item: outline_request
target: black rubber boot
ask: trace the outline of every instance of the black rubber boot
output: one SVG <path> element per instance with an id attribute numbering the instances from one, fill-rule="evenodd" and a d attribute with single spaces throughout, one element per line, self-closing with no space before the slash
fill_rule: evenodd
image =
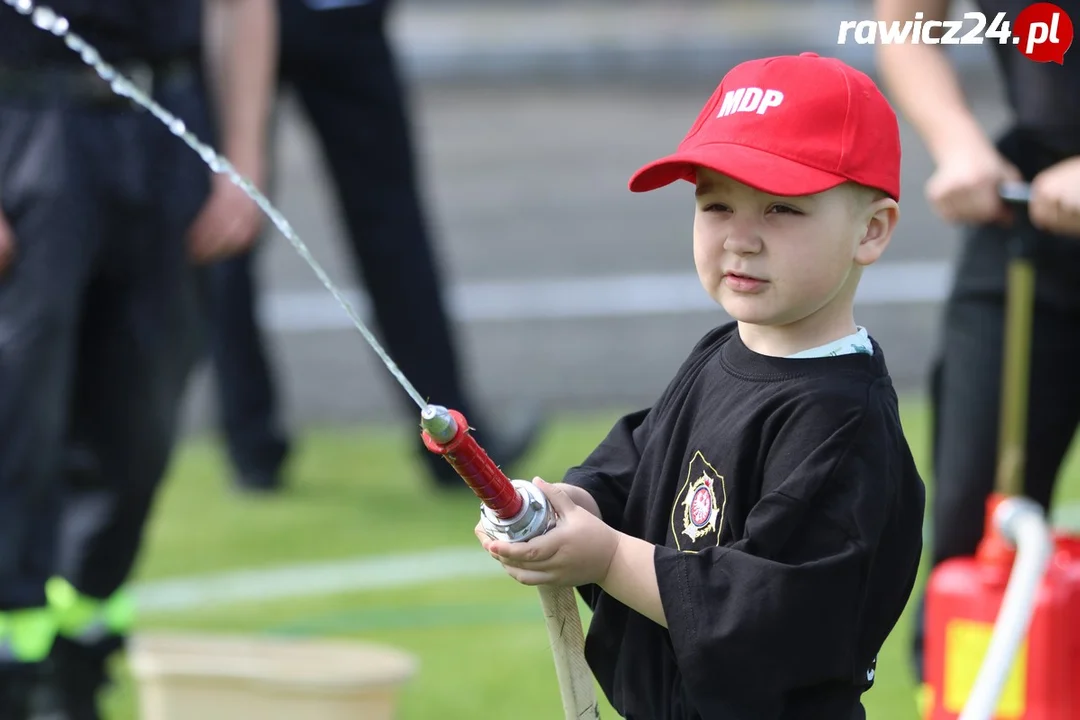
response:
<path id="1" fill-rule="evenodd" d="M 68 720 L 63 708 L 50 661 L 41 663 L 24 665 L 8 665 L 0 666 L 0 720 Z"/>
<path id="2" fill-rule="evenodd" d="M 0 667 L 0 720 L 26 720 L 29 710 L 29 691 L 32 679 L 32 675 L 27 668 L 13 665 Z"/>
<path id="3" fill-rule="evenodd" d="M 92 646 L 85 646 L 59 636 L 54 645 L 51 660 L 55 683 L 63 710 L 63 720 L 101 720 L 99 701 L 101 693 L 110 683 L 107 669 L 108 656 L 118 648 L 119 641 Z"/>

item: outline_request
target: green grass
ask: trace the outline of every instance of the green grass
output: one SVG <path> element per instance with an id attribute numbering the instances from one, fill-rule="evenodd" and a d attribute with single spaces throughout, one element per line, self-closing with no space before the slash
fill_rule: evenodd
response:
<path id="1" fill-rule="evenodd" d="M 227 487 L 227 469 L 215 443 L 200 439 L 181 447 L 155 511 L 137 577 L 146 580 L 225 570 L 471 544 L 478 507 L 471 495 L 430 491 L 409 449 L 420 439 L 406 431 L 355 429 L 310 431 L 293 462 L 290 491 L 282 496 L 255 498 L 237 495 Z M 421 669 L 402 694 L 401 720 L 501 717 L 543 720 L 561 716 L 557 685 L 536 591 L 497 575 L 491 578 L 438 582 L 420 587 L 227 606 L 141 619 L 139 628 L 352 638 L 392 645 L 417 655 Z M 915 719 L 914 694 L 906 658 L 910 616 L 906 614 L 880 654 L 876 687 L 864 697 L 870 717 L 883 720 Z M 564 417 L 554 425 L 529 462 L 530 473 L 554 480 L 591 450 L 607 431 L 617 411 L 586 417 Z M 905 401 L 902 409 L 909 440 L 926 478 L 928 417 L 921 401 Z M 136 719 L 134 686 L 121 661 L 119 685 L 106 698 L 108 720 Z M 1074 452 L 1058 497 L 1080 497 L 1080 453 Z M 612 719 L 616 714 L 604 703 L 601 716 Z"/>

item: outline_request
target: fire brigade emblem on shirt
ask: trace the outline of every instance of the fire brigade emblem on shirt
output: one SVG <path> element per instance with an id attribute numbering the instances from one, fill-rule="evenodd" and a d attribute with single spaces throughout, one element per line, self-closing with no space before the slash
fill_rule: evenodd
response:
<path id="1" fill-rule="evenodd" d="M 726 501 L 726 489 L 724 480 L 706 460 L 701 453 L 697 452 L 689 464 L 686 482 L 680 492 L 672 513 L 672 528 L 678 548 L 683 550 L 681 536 L 689 538 L 691 544 L 704 537 L 714 534 L 718 545 L 723 522 L 723 514 Z M 681 516 L 681 529 L 676 530 L 676 516 Z"/>
<path id="2" fill-rule="evenodd" d="M 698 535 L 715 529 L 715 521 L 719 512 L 713 488 L 713 480 L 706 475 L 702 475 L 690 488 L 691 492 L 684 498 L 683 503 L 685 507 L 684 518 L 684 533 L 692 539 L 696 539 Z"/>

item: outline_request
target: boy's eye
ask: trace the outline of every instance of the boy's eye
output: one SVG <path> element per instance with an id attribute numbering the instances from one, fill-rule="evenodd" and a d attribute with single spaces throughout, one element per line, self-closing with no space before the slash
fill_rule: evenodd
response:
<path id="1" fill-rule="evenodd" d="M 800 214 L 802 213 L 798 210 L 789 206 L 783 205 L 775 205 L 770 208 L 770 212 L 776 212 L 784 214 Z"/>
<path id="2" fill-rule="evenodd" d="M 801 215 L 802 211 L 787 205 L 778 204 L 769 207 L 767 212 L 772 213 Z M 720 212 L 725 213 L 732 212 L 731 208 L 725 204 L 716 202 L 706 204 L 702 209 L 705 213 Z"/>

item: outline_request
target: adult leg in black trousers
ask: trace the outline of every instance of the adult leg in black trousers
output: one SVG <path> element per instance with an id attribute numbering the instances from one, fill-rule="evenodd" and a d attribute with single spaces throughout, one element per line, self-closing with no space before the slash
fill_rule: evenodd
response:
<path id="1" fill-rule="evenodd" d="M 124 643 L 131 619 L 125 586 L 139 555 L 147 519 L 171 456 L 187 377 L 197 358 L 201 337 L 187 238 L 188 228 L 209 193 L 209 172 L 198 157 L 148 113 L 128 112 L 104 127 L 112 132 L 86 139 L 99 147 L 100 174 L 117 178 L 102 206 L 103 260 L 86 293 L 81 318 L 66 459 L 67 478 L 56 577 L 64 591 L 49 598 L 60 610 L 72 601 L 97 610 L 95 617 L 81 619 L 73 612 L 71 625 L 62 623 L 54 657 L 71 720 L 96 719 L 95 696 L 105 680 L 105 659 Z M 205 136 L 209 123 L 198 81 L 190 78 L 159 89 L 157 97 L 199 135 Z"/>
<path id="2" fill-rule="evenodd" d="M 279 487 L 281 468 L 287 457 L 290 443 L 281 421 L 274 374 L 267 346 L 256 315 L 257 280 L 256 271 L 258 247 L 223 260 L 205 270 L 210 351 L 214 371 L 219 415 L 229 456 L 236 473 L 234 482 L 243 489 L 271 490 Z"/>
<path id="3" fill-rule="evenodd" d="M 993 489 L 996 473 L 1002 374 L 1002 349 L 1004 340 L 1005 280 L 1010 229 L 995 226 L 975 228 L 965 240 L 955 288 L 945 307 L 941 357 L 932 382 L 934 413 L 934 489 L 932 503 L 931 561 L 934 566 L 948 559 L 973 555 L 984 532 L 985 501 Z M 1080 353 L 1080 308 L 1067 307 L 1044 296 L 1038 299 L 1033 326 L 1026 460 L 1024 470 L 1025 494 L 1049 509 L 1060 466 L 1080 421 L 1080 387 L 1071 364 Z M 1047 248 L 1062 240 L 1041 235 L 1035 273 L 1062 273 L 1056 258 L 1047 254 Z M 913 650 L 916 678 L 922 678 L 923 602 L 920 597 Z"/>
<path id="4" fill-rule="evenodd" d="M 408 118 L 392 57 L 383 33 L 381 16 L 364 12 L 352 14 L 353 22 L 342 18 L 342 29 L 352 31 L 339 42 L 329 41 L 330 51 L 286 67 L 286 79 L 295 87 L 319 137 L 334 181 L 357 271 L 371 300 L 379 330 L 394 359 L 422 393 L 471 415 L 469 404 L 461 387 L 459 366 L 441 291 L 443 283 L 426 228 L 417 187 Z M 308 12 L 329 21 L 333 12 Z"/>
<path id="5" fill-rule="evenodd" d="M 201 269 L 202 294 L 209 344 L 209 357 L 214 376 L 219 420 L 229 458 L 235 471 L 234 485 L 242 489 L 262 491 L 277 489 L 281 483 L 281 471 L 290 450 L 290 441 L 281 417 L 272 356 L 259 324 L 256 307 L 259 286 L 257 272 L 259 253 L 266 237 L 259 237 L 251 249 L 224 259 Z M 269 151 L 268 193 L 272 194 L 274 183 L 274 153 Z M 282 27 L 279 32 L 288 32 L 288 28 Z"/>
<path id="6" fill-rule="evenodd" d="M 41 105 L 0 97 L 0 175 L 3 179 L 2 210 L 18 244 L 18 256 L 0 275 L 0 620 L 5 628 L 0 637 L 0 717 L 20 720 L 27 716 L 30 689 L 38 685 L 56 630 L 47 604 L 46 584 L 53 573 L 61 496 L 63 451 L 82 299 L 104 238 L 99 223 L 101 206 L 94 190 L 85 180 L 94 173 L 87 161 L 91 153 L 83 124 L 72 118 L 77 113 L 60 99 Z"/>

